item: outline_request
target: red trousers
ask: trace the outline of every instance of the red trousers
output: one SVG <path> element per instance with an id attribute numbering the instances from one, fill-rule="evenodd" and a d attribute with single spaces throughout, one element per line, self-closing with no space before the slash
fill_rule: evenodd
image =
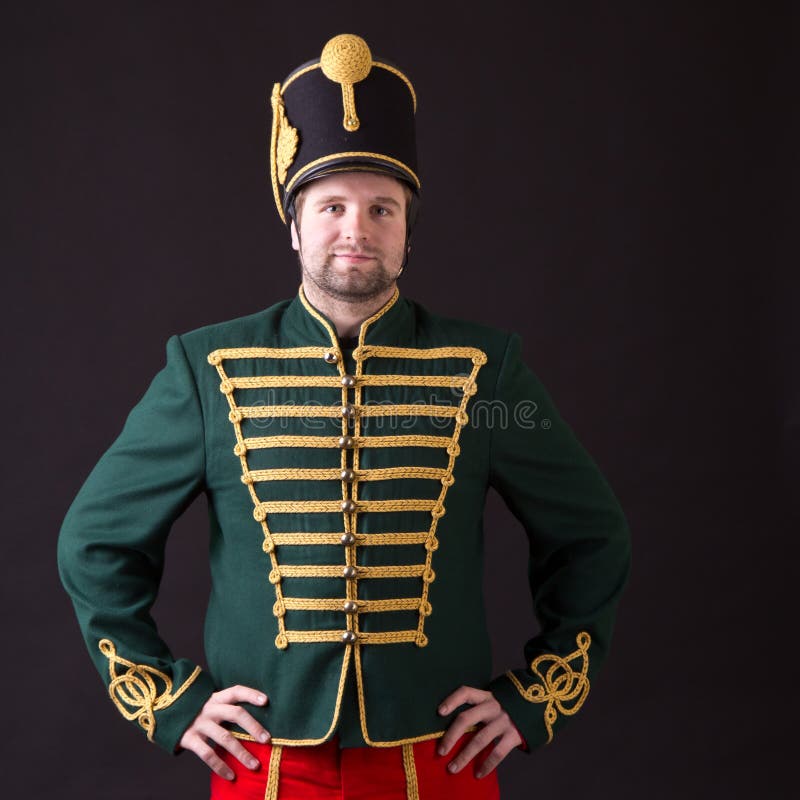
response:
<path id="1" fill-rule="evenodd" d="M 450 800 L 499 800 L 499 786 L 495 769 L 479 780 L 474 773 L 495 746 L 491 743 L 456 774 L 448 773 L 447 766 L 470 740 L 473 731 L 463 735 L 445 757 L 436 752 L 440 739 L 432 739 L 409 745 L 386 748 L 371 747 L 339 749 L 337 737 L 317 746 L 296 747 L 264 745 L 248 741 L 241 742 L 261 763 L 261 767 L 253 772 L 226 751 L 220 751 L 220 755 L 236 774 L 235 781 L 227 781 L 211 773 L 211 800 Z"/>

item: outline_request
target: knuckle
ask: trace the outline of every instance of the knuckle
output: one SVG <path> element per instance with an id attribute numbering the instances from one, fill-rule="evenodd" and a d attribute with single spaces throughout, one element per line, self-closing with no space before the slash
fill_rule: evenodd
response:
<path id="1" fill-rule="evenodd" d="M 244 747 L 239 743 L 233 752 L 233 754 L 240 762 L 245 763 L 249 762 L 251 758 L 253 758 L 252 754 Z"/>
<path id="2" fill-rule="evenodd" d="M 496 764 L 501 761 L 510 753 L 513 748 L 506 743 L 501 740 L 501 741 L 497 746 L 490 757 L 494 758 Z"/>
<path id="3" fill-rule="evenodd" d="M 459 719 L 464 726 L 468 726 L 472 724 L 476 716 L 473 706 L 468 709 L 465 709 L 457 715 L 456 719 Z"/>
<path id="4" fill-rule="evenodd" d="M 493 739 L 492 735 L 486 732 L 486 728 L 481 730 L 474 735 L 472 742 L 475 750 L 481 750 L 489 744 L 490 744 Z"/>
<path id="5" fill-rule="evenodd" d="M 210 765 L 214 772 L 224 778 L 228 768 L 226 764 L 220 758 L 216 756 Z"/>
<path id="6" fill-rule="evenodd" d="M 499 759 L 492 754 L 483 761 L 480 766 L 480 769 L 485 773 L 493 769 L 499 763 Z"/>

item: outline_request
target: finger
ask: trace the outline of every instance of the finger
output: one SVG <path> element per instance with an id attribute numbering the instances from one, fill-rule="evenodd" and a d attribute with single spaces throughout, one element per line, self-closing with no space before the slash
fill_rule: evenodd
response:
<path id="1" fill-rule="evenodd" d="M 460 713 L 453 721 L 447 729 L 438 746 L 437 751 L 440 755 L 446 755 L 452 747 L 461 737 L 469 726 Z"/>
<path id="2" fill-rule="evenodd" d="M 212 695 L 215 703 L 232 704 L 243 702 L 248 702 L 255 705 L 264 705 L 268 700 L 267 695 L 259 690 L 253 688 L 240 685 L 236 685 L 219 691 Z"/>
<path id="3" fill-rule="evenodd" d="M 469 703 L 473 704 L 481 702 L 489 696 L 494 696 L 489 692 L 481 690 L 468 686 L 461 686 L 445 698 L 440 705 L 438 710 L 440 714 L 445 715 L 449 713 L 459 706 L 465 703 Z"/>
<path id="4" fill-rule="evenodd" d="M 444 755 L 448 753 L 452 747 L 469 728 L 482 722 L 489 722 L 496 718 L 495 709 L 488 703 L 483 703 L 473 706 L 461 712 L 451 724 L 441 741 L 439 748 L 440 754 Z"/>
<path id="5" fill-rule="evenodd" d="M 469 762 L 497 738 L 503 734 L 505 730 L 505 724 L 501 721 L 497 720 L 488 724 L 472 735 L 464 747 L 453 760 L 448 765 L 448 770 L 453 773 L 458 772 L 470 763 Z"/>
<path id="6" fill-rule="evenodd" d="M 188 741 L 185 748 L 195 753 L 200 759 L 206 763 L 208 767 L 222 778 L 231 781 L 235 779 L 235 774 L 219 756 L 201 737 L 197 736 Z"/>
<path id="7" fill-rule="evenodd" d="M 481 778 L 488 774 L 499 765 L 499 763 L 515 748 L 514 737 L 506 735 L 502 737 L 500 741 L 485 760 L 480 765 L 475 773 L 477 778 Z"/>
<path id="8" fill-rule="evenodd" d="M 210 721 L 204 721 L 197 727 L 200 733 L 219 745 L 229 752 L 246 767 L 253 770 L 257 769 L 261 764 L 242 744 L 230 731 L 215 723 Z"/>
<path id="9" fill-rule="evenodd" d="M 215 707 L 215 712 L 214 721 L 219 722 L 224 721 L 236 723 L 241 728 L 251 735 L 258 742 L 265 743 L 270 740 L 270 734 L 250 713 L 240 706 L 236 705 L 224 705 Z"/>

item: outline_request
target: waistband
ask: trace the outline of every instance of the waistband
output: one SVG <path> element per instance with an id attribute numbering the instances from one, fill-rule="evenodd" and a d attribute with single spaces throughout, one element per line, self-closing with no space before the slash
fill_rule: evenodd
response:
<path id="1" fill-rule="evenodd" d="M 211 773 L 211 800 L 342 800 L 438 800 L 445 797 L 457 797 L 461 800 L 499 800 L 499 785 L 495 769 L 480 779 L 474 774 L 496 745 L 492 742 L 458 773 L 449 773 L 447 766 L 474 735 L 469 731 L 461 737 L 446 756 L 437 753 L 438 739 L 390 747 L 370 747 L 340 748 L 337 736 L 319 745 L 298 747 L 242 741 L 243 746 L 258 759 L 262 766 L 251 771 L 228 752 L 218 748 L 218 753 L 236 775 L 235 781 L 227 781 Z"/>

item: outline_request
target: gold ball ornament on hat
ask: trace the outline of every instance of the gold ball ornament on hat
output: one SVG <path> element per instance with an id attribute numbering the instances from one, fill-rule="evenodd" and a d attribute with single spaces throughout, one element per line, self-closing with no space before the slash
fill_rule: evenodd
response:
<path id="1" fill-rule="evenodd" d="M 355 34 L 342 34 L 334 37 L 327 42 L 323 49 L 320 60 L 320 67 L 323 73 L 329 80 L 341 84 L 344 110 L 343 125 L 347 131 L 356 131 L 360 125 L 355 105 L 354 84 L 365 79 L 369 74 L 373 63 L 370 50 L 365 40 Z"/>

